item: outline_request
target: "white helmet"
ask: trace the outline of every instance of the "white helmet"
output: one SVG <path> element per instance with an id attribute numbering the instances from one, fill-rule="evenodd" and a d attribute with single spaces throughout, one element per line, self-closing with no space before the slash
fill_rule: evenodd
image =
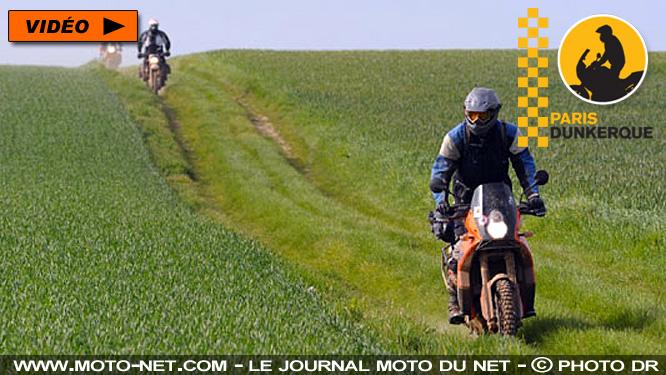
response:
<path id="1" fill-rule="evenodd" d="M 148 23 L 150 28 L 153 29 L 157 29 L 159 25 L 159 23 L 157 19 L 155 18 L 151 18 Z"/>

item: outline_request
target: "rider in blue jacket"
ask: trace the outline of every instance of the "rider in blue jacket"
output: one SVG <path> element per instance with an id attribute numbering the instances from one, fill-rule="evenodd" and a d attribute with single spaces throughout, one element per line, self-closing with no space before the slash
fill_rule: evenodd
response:
<path id="1" fill-rule="evenodd" d="M 486 88 L 474 88 L 468 95 L 464 102 L 465 120 L 446 134 L 431 172 L 431 179 L 441 179 L 447 188 L 452 180 L 455 203 L 470 203 L 475 187 L 485 183 L 503 182 L 512 187 L 508 172 L 510 161 L 531 208 L 545 213 L 546 209 L 537 187 L 531 187 L 536 169 L 534 161 L 527 147 L 518 147 L 518 138 L 522 134 L 516 125 L 498 120 L 501 104 L 494 90 Z M 454 244 L 448 257 L 450 263 L 448 275 L 445 279 L 450 296 L 449 307 L 449 321 L 453 324 L 463 323 L 463 317 L 458 304 L 455 282 L 456 260 L 462 255 L 455 245 L 458 237 L 465 232 L 463 221 L 456 221 L 451 228 L 455 233 Z M 448 208 L 448 200 L 447 193 L 432 193 L 437 203 L 437 210 L 444 213 Z"/>

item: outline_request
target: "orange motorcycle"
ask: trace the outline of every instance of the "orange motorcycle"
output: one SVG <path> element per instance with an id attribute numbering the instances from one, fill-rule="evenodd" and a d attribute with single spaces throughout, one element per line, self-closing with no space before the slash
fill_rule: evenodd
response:
<path id="1" fill-rule="evenodd" d="M 536 315 L 534 308 L 535 290 L 536 283 L 533 262 L 530 249 L 525 238 L 532 236 L 531 232 L 521 233 L 522 215 L 544 216 L 545 212 L 532 210 L 525 200 L 516 203 L 510 187 L 504 183 L 488 183 L 478 186 L 474 191 L 470 204 L 458 204 L 449 208 L 447 212 L 431 215 L 431 223 L 435 220 L 446 226 L 464 221 L 465 232 L 454 239 L 453 248 L 460 253 L 459 259 L 452 260 L 446 255 L 446 251 L 442 251 L 442 274 L 445 280 L 451 267 L 456 270 L 457 292 L 460 308 L 465 317 L 465 324 L 474 332 L 480 333 L 484 332 L 514 335 L 524 319 Z M 532 187 L 547 184 L 549 174 L 545 171 L 537 171 Z M 451 194 L 441 180 L 431 180 L 430 189 L 436 193 L 446 192 Z M 454 195 L 459 203 L 463 194 Z"/>

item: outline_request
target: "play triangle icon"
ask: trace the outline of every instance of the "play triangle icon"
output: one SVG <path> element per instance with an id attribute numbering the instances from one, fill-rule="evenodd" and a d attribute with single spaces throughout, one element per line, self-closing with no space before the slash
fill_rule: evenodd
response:
<path id="1" fill-rule="evenodd" d="M 118 23 L 106 18 L 103 18 L 103 35 L 107 35 L 107 34 L 122 28 L 126 26 L 119 23 Z"/>

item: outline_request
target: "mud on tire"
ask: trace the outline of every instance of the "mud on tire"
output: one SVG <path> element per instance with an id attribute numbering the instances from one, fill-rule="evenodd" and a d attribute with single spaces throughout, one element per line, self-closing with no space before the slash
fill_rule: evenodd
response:
<path id="1" fill-rule="evenodd" d="M 503 279 L 502 280 L 498 280 L 495 286 L 495 296 L 494 294 L 496 314 L 498 321 L 498 333 L 505 335 L 515 335 L 517 330 L 517 315 L 514 294 L 514 286 L 509 280 Z"/>

